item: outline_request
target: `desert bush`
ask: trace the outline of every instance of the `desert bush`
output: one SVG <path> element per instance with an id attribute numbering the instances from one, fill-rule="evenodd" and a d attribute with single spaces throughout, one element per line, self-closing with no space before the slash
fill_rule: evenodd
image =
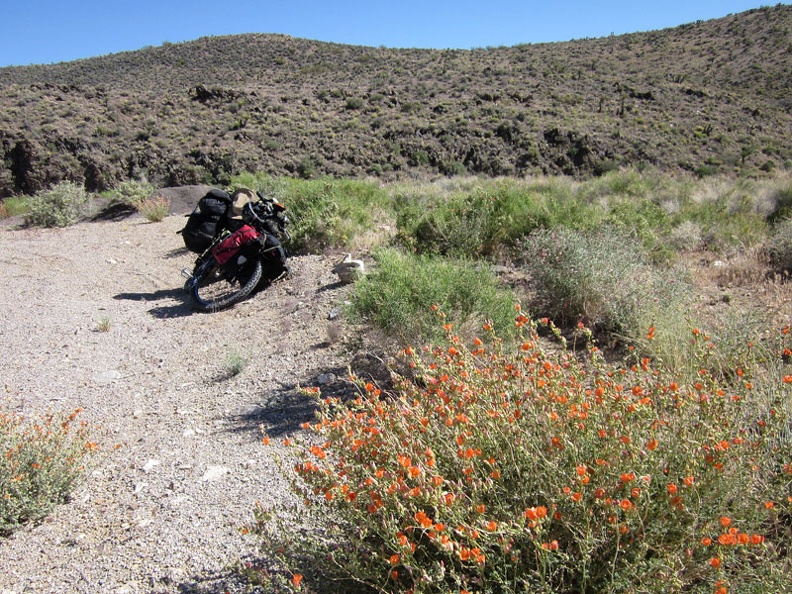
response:
<path id="1" fill-rule="evenodd" d="M 633 338 L 641 336 L 649 326 L 657 326 L 660 321 L 677 316 L 684 322 L 685 296 L 691 289 L 680 272 L 651 266 L 640 245 L 629 237 L 610 229 L 595 233 L 584 233 L 561 228 L 552 231 L 540 230 L 529 235 L 521 245 L 523 266 L 532 279 L 536 296 L 534 306 L 538 313 L 564 325 L 580 322 L 596 330 Z"/>
<path id="2" fill-rule="evenodd" d="M 767 252 L 771 263 L 776 270 L 792 272 L 792 218 L 787 218 L 779 222 L 775 227 L 767 247 Z"/>
<path id="3" fill-rule="evenodd" d="M 46 227 L 63 227 L 73 224 L 86 213 L 91 197 L 82 186 L 73 182 L 65 181 L 57 184 L 50 189 L 36 193 L 29 201 L 29 209 L 26 215 L 27 224 Z"/>
<path id="4" fill-rule="evenodd" d="M 234 377 L 242 373 L 249 362 L 248 358 L 235 349 L 231 349 L 226 355 L 224 360 L 223 367 L 224 375 L 229 378 Z"/>
<path id="5" fill-rule="evenodd" d="M 145 181 L 127 180 L 119 184 L 115 191 L 115 195 L 122 203 L 139 210 L 143 204 L 153 193 L 155 189 L 153 185 Z"/>
<path id="6" fill-rule="evenodd" d="M 600 217 L 594 213 L 597 207 L 585 204 L 575 198 L 567 184 L 546 180 L 526 184 L 513 180 L 498 180 L 494 182 L 480 181 L 474 186 L 447 193 L 438 193 L 429 188 L 396 193 L 395 203 L 399 239 L 404 246 L 419 253 L 427 253 L 462 257 L 490 257 L 511 247 L 519 238 L 540 227 L 570 226 L 578 228 L 593 226 Z"/>
<path id="7" fill-rule="evenodd" d="M 83 474 L 88 456 L 99 447 L 91 440 L 91 430 L 85 422 L 78 421 L 79 409 L 69 414 L 49 413 L 38 419 L 28 420 L 2 406 L 0 410 L 0 512 L 0 534 L 7 534 L 26 523 L 37 521 L 48 515 L 55 506 L 66 501 L 73 488 Z"/>
<path id="8" fill-rule="evenodd" d="M 670 232 L 667 239 L 669 247 L 682 251 L 692 251 L 701 247 L 703 241 L 700 226 L 692 221 L 683 221 L 673 228 Z"/>
<path id="9" fill-rule="evenodd" d="M 146 197 L 139 201 L 136 207 L 139 212 L 150 222 L 160 222 L 168 215 L 170 208 L 170 200 L 160 195 L 153 195 L 155 196 Z"/>
<path id="10" fill-rule="evenodd" d="M 348 248 L 354 245 L 356 238 L 371 232 L 380 226 L 392 224 L 390 198 L 385 190 L 373 183 L 344 179 L 303 180 L 286 178 L 278 178 L 247 173 L 234 177 L 232 185 L 249 187 L 277 199 L 287 207 L 287 213 L 291 221 L 290 230 L 292 237 L 290 249 L 296 252 L 312 252 Z"/>
<path id="11" fill-rule="evenodd" d="M 726 178 L 716 178 L 699 181 L 683 204 L 676 221 L 690 221 L 701 227 L 703 243 L 710 251 L 721 252 L 755 246 L 760 244 L 765 240 L 768 230 L 766 219 L 768 207 L 767 190 L 747 180 L 733 181 Z"/>
<path id="12" fill-rule="evenodd" d="M 769 184 L 765 193 L 768 205 L 767 211 L 767 218 L 769 222 L 774 223 L 792 217 L 792 181 L 790 181 L 790 177 L 787 175 L 781 177 Z"/>
<path id="13" fill-rule="evenodd" d="M 673 375 L 645 360 L 627 369 L 608 366 L 591 345 L 584 357 L 540 340 L 536 324 L 520 313 L 515 320 L 521 334 L 514 349 L 505 349 L 491 332 L 464 344 L 443 317 L 447 339 L 418 350 L 404 349 L 415 380 L 399 379 L 387 396 L 371 383 L 360 385 L 360 397 L 345 401 L 313 391 L 319 411 L 316 422 L 306 423 L 307 441 L 288 440 L 298 454 L 295 485 L 307 506 L 305 512 L 322 527 L 312 537 L 278 523 L 279 511 L 260 503 L 252 529 L 260 534 L 265 551 L 288 565 L 312 557 L 327 560 L 316 579 L 339 578 L 368 586 L 366 591 L 427 593 L 604 592 L 756 592 L 789 591 L 792 461 L 789 456 L 791 411 L 781 388 L 792 383 L 792 374 L 767 379 L 776 387 L 762 407 L 753 406 L 756 385 L 745 383 L 724 388 L 704 370 L 692 384 L 679 383 Z M 715 346 L 693 331 L 693 359 L 707 358 Z"/>
<path id="14" fill-rule="evenodd" d="M 405 342 L 428 339 L 437 328 L 430 310 L 438 307 L 447 313 L 449 322 L 458 325 L 461 331 L 480 326 L 485 316 L 505 337 L 511 334 L 512 304 L 514 299 L 510 292 L 500 287 L 496 278 L 486 267 L 480 267 L 468 262 L 447 260 L 434 257 L 407 254 L 392 248 L 385 248 L 375 253 L 376 264 L 371 272 L 356 283 L 351 300 L 351 311 L 353 319 L 364 321 Z"/>
<path id="15" fill-rule="evenodd" d="M 8 197 L 1 200 L 0 203 L 0 218 L 6 218 L 23 215 L 29 211 L 29 198 L 25 197 Z"/>

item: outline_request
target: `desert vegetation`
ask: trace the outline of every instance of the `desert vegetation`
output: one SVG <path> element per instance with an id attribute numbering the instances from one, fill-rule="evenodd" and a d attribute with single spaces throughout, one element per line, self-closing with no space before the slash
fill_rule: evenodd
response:
<path id="1" fill-rule="evenodd" d="M 68 63 L 0 69 L 0 197 L 33 194 L 65 179 L 99 192 L 118 187 L 122 181 L 145 178 L 157 186 L 197 183 L 227 184 L 231 177 L 247 170 L 304 178 L 373 176 L 383 180 L 467 174 L 491 176 L 556 175 L 587 177 L 622 167 L 646 166 L 705 176 L 720 173 L 762 175 L 787 168 L 790 161 L 789 43 L 792 9 L 782 4 L 661 31 L 557 43 L 463 50 L 429 50 L 356 47 L 269 35 L 213 37 Z"/>
<path id="2" fill-rule="evenodd" d="M 92 456 L 99 448 L 97 428 L 80 418 L 81 409 L 66 413 L 57 411 L 46 413 L 35 419 L 26 419 L 0 402 L 0 474 L 0 536 L 5 536 L 27 523 L 41 520 L 57 505 L 67 501 L 72 490 L 85 473 Z"/>
<path id="3" fill-rule="evenodd" d="M 292 454 L 281 463 L 305 505 L 291 510 L 255 506 L 255 521 L 242 529 L 260 536 L 260 558 L 243 569 L 250 579 L 275 591 L 508 592 L 784 592 L 792 579 L 792 301 L 788 290 L 792 259 L 792 190 L 788 80 L 790 7 L 779 5 L 671 30 L 539 46 L 441 51 L 349 47 L 267 35 L 209 38 L 66 64 L 0 69 L 0 214 L 45 228 L 69 225 L 92 216 L 95 198 L 138 211 L 153 224 L 167 216 L 169 205 L 156 188 L 191 183 L 252 187 L 285 203 L 292 221 L 293 254 L 356 252 L 368 260 L 368 273 L 353 286 L 344 310 L 349 349 L 373 349 L 389 364 L 390 380 L 349 377 L 355 395 L 340 397 L 306 385 L 304 395 L 315 400 L 318 417 L 286 440 Z M 2 409 L 0 420 L 0 532 L 6 535 L 65 501 L 98 443 L 74 413 L 52 413 L 31 422 Z M 249 354 L 229 349 L 221 373 L 229 378 L 244 373 Z M 96 332 L 114 331 L 108 316 L 95 324 Z"/>
<path id="4" fill-rule="evenodd" d="M 377 220 L 397 222 L 386 242 L 372 247 L 373 270 L 356 285 L 349 311 L 352 320 L 379 331 L 378 346 L 392 354 L 393 382 L 383 385 L 359 378 L 356 398 L 323 397 L 319 388 L 306 388 L 320 411 L 303 436 L 289 437 L 295 458 L 283 463 L 307 507 L 287 513 L 258 506 L 256 523 L 247 529 L 261 535 L 267 562 L 249 572 L 255 579 L 287 589 L 318 589 L 327 577 L 368 592 L 583 592 L 646 591 L 704 592 L 783 591 L 789 585 L 792 489 L 790 427 L 790 299 L 785 296 L 788 274 L 777 255 L 788 219 L 782 217 L 789 178 L 757 181 L 665 176 L 623 170 L 581 183 L 564 178 L 476 180 L 399 184 L 379 189 Z M 377 193 L 364 182 L 346 183 L 346 195 Z M 289 204 L 288 192 L 317 182 L 291 180 L 280 198 Z M 316 521 L 296 533 L 291 523 L 307 514 Z M 336 247 L 347 249 L 356 239 L 347 235 Z M 312 563 L 313 558 L 331 559 L 330 569 Z"/>
<path id="5" fill-rule="evenodd" d="M 789 583 L 792 491 L 789 394 L 792 377 L 790 341 L 788 174 L 759 179 L 693 176 L 623 169 L 581 182 L 564 177 L 482 179 L 472 177 L 387 184 L 357 180 L 303 180 L 247 172 L 230 181 L 279 198 L 294 216 L 294 253 L 355 251 L 369 254 L 370 272 L 355 284 L 346 312 L 356 340 L 387 355 L 394 375 L 386 385 L 360 379 L 355 398 L 323 397 L 318 388 L 305 388 L 318 406 L 318 418 L 288 440 L 295 452 L 282 465 L 308 506 L 298 510 L 255 509 L 256 523 L 243 529 L 262 536 L 261 564 L 244 568 L 251 580 L 284 589 L 327 591 L 328 584 L 387 592 L 652 591 L 703 592 L 782 591 Z M 57 185 L 48 210 L 55 226 L 73 207 Z M 244 372 L 244 357 L 232 351 L 224 367 L 229 376 Z M 131 185 L 113 199 L 129 206 L 138 190 Z M 69 436 L 57 433 L 51 439 L 65 443 L 69 460 L 75 459 Z M 8 463 L 20 465 L 12 445 Z M 322 568 L 310 559 L 332 559 Z M 14 525 L 34 519 L 20 514 Z"/>
<path id="6" fill-rule="evenodd" d="M 323 582 L 383 591 L 592 592 L 669 589 L 680 592 L 781 591 L 789 581 L 792 491 L 789 394 L 792 381 L 790 331 L 788 174 L 758 179 L 672 175 L 654 171 L 621 170 L 583 181 L 554 177 L 485 179 L 472 177 L 384 184 L 375 181 L 289 178 L 246 172 L 230 181 L 262 191 L 285 203 L 294 221 L 293 253 L 368 253 L 370 272 L 355 284 L 346 312 L 355 337 L 389 359 L 394 379 L 383 386 L 361 378 L 355 398 L 323 397 L 316 387 L 305 390 L 318 404 L 318 419 L 288 440 L 295 454 L 282 466 L 309 507 L 288 512 L 256 508 L 256 523 L 244 529 L 262 535 L 262 565 L 244 569 L 251 579 L 287 589 L 324 591 Z M 27 219 L 29 224 L 56 225 L 86 199 L 69 184 L 52 188 L 47 220 Z M 88 439 L 54 431 L 47 439 L 62 443 L 77 479 Z M 153 188 L 129 183 L 110 200 L 129 206 Z M 39 469 L 10 444 L 8 464 L 24 464 L 31 482 Z M 230 351 L 224 369 L 229 376 L 243 372 L 244 357 Z M 5 523 L 9 529 L 36 518 L 26 510 Z M 282 522 L 314 517 L 315 521 L 287 530 Z M 55 489 L 49 500 L 61 502 L 71 483 Z M 309 560 L 329 556 L 335 562 L 322 569 Z M 112 329 L 108 319 L 99 321 L 98 332 Z"/>

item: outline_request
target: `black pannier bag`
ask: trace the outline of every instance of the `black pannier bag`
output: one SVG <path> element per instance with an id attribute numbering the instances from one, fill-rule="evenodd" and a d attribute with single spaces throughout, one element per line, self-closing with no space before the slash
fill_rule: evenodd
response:
<path id="1" fill-rule="evenodd" d="M 213 189 L 199 200 L 196 207 L 189 216 L 185 227 L 178 233 L 181 233 L 186 247 L 191 251 L 197 253 L 202 253 L 208 248 L 216 234 L 222 229 L 226 222 L 225 214 L 231 203 L 231 198 L 227 192 L 217 189 Z"/>

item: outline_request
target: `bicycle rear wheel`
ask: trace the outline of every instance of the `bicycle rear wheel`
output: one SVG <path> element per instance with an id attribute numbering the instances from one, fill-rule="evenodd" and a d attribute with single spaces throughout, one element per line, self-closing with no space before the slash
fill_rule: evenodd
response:
<path id="1" fill-rule="evenodd" d="M 258 258 L 249 261 L 232 271 L 220 266 L 213 258 L 209 258 L 195 273 L 190 292 L 193 304 L 199 311 L 210 312 L 222 310 L 232 306 L 249 296 L 260 282 L 263 270 L 262 263 Z"/>

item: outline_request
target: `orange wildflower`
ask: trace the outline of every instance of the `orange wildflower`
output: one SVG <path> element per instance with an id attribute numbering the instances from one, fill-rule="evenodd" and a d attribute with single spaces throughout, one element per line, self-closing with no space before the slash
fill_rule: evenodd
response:
<path id="1" fill-rule="evenodd" d="M 415 520 L 424 528 L 430 528 L 433 524 L 432 519 L 428 517 L 426 513 L 422 511 L 418 511 L 414 516 Z"/>
<path id="2" fill-rule="evenodd" d="M 558 540 L 554 540 L 548 543 L 542 543 L 541 547 L 545 550 L 556 551 L 557 551 L 559 547 Z"/>
<path id="3" fill-rule="evenodd" d="M 296 573 L 298 574 L 294 574 L 292 578 L 292 582 L 295 588 L 299 588 L 301 582 L 303 578 L 302 574 Z"/>
<path id="4" fill-rule="evenodd" d="M 718 569 L 721 565 L 721 559 L 718 557 L 714 557 L 709 560 L 709 564 L 714 568 Z"/>
<path id="5" fill-rule="evenodd" d="M 735 545 L 737 541 L 735 535 L 727 533 L 721 534 L 718 538 L 718 543 L 724 546 L 728 546 Z"/>

